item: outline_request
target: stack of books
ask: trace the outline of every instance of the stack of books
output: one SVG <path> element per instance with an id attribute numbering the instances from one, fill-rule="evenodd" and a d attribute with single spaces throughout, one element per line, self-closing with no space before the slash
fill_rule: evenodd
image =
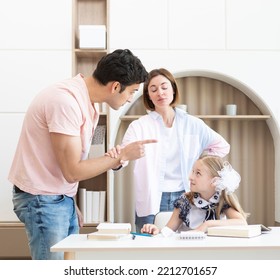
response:
<path id="1" fill-rule="evenodd" d="M 97 227 L 97 231 L 92 233 L 89 233 L 87 236 L 88 239 L 99 240 L 116 240 L 128 238 L 132 238 L 131 229 L 131 224 L 129 223 L 109 223 L 104 222 L 106 223 L 100 223 Z"/>

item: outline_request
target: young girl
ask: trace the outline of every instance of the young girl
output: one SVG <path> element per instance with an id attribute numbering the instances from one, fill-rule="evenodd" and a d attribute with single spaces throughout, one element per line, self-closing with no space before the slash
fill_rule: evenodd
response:
<path id="1" fill-rule="evenodd" d="M 239 203 L 237 197 L 232 193 L 238 188 L 240 181 L 240 176 L 231 166 L 228 162 L 224 162 L 220 157 L 214 156 L 201 156 L 195 163 L 189 178 L 191 191 L 183 194 L 174 202 L 174 210 L 170 219 L 165 227 L 160 232 L 165 236 L 169 236 L 179 229 L 183 222 L 188 229 L 207 232 L 208 227 L 227 225 L 246 225 L 247 214 L 243 210 Z M 145 224 L 141 230 L 144 233 L 158 234 L 159 230 L 154 224 Z"/>

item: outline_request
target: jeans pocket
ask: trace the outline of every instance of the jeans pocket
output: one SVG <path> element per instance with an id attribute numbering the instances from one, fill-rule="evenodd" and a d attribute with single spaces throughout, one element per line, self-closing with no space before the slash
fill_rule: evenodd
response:
<path id="1" fill-rule="evenodd" d="M 25 223 L 25 218 L 27 213 L 29 209 L 29 205 L 32 200 L 36 197 L 31 194 L 22 192 L 23 193 L 17 193 L 13 192 L 13 210 L 14 212 L 21 222 Z"/>
<path id="2" fill-rule="evenodd" d="M 40 204 L 57 204 L 63 202 L 65 199 L 65 195 L 37 195 L 37 199 Z"/>

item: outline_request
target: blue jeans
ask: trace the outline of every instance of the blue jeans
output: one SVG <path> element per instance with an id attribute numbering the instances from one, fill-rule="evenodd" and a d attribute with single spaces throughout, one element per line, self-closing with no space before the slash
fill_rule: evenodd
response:
<path id="1" fill-rule="evenodd" d="M 50 252 L 50 247 L 52 246 L 66 237 L 71 234 L 75 234 L 79 233 L 79 228 L 74 199 L 63 195 L 34 195 L 24 192 L 16 193 L 14 189 L 13 194 L 14 213 L 15 212 L 20 221 L 24 223 L 32 259 L 35 260 L 57 260 L 64 259 L 64 255 L 63 252 Z"/>
<path id="2" fill-rule="evenodd" d="M 173 211 L 174 207 L 174 202 L 179 196 L 185 192 L 186 191 L 179 191 L 177 192 L 163 192 L 162 195 L 160 207 L 160 212 Z M 149 223 L 149 224 L 153 224 L 154 222 L 155 215 L 151 215 L 140 217 L 135 214 L 135 218 L 136 232 L 141 232 L 141 227 L 142 229 L 143 225 Z"/>

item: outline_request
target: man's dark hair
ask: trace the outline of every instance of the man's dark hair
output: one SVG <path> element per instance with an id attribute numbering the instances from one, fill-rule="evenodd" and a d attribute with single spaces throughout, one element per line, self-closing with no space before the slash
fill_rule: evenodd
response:
<path id="1" fill-rule="evenodd" d="M 142 64 L 139 58 L 133 55 L 131 51 L 127 49 L 118 49 L 111 53 L 110 53 L 103 57 L 101 59 L 98 63 L 96 68 L 94 71 L 92 76 L 97 80 L 103 85 L 105 85 L 111 81 L 118 81 L 121 85 L 121 92 L 128 86 L 135 84 L 139 84 L 143 82 L 147 79 L 148 74 L 145 68 Z"/>

